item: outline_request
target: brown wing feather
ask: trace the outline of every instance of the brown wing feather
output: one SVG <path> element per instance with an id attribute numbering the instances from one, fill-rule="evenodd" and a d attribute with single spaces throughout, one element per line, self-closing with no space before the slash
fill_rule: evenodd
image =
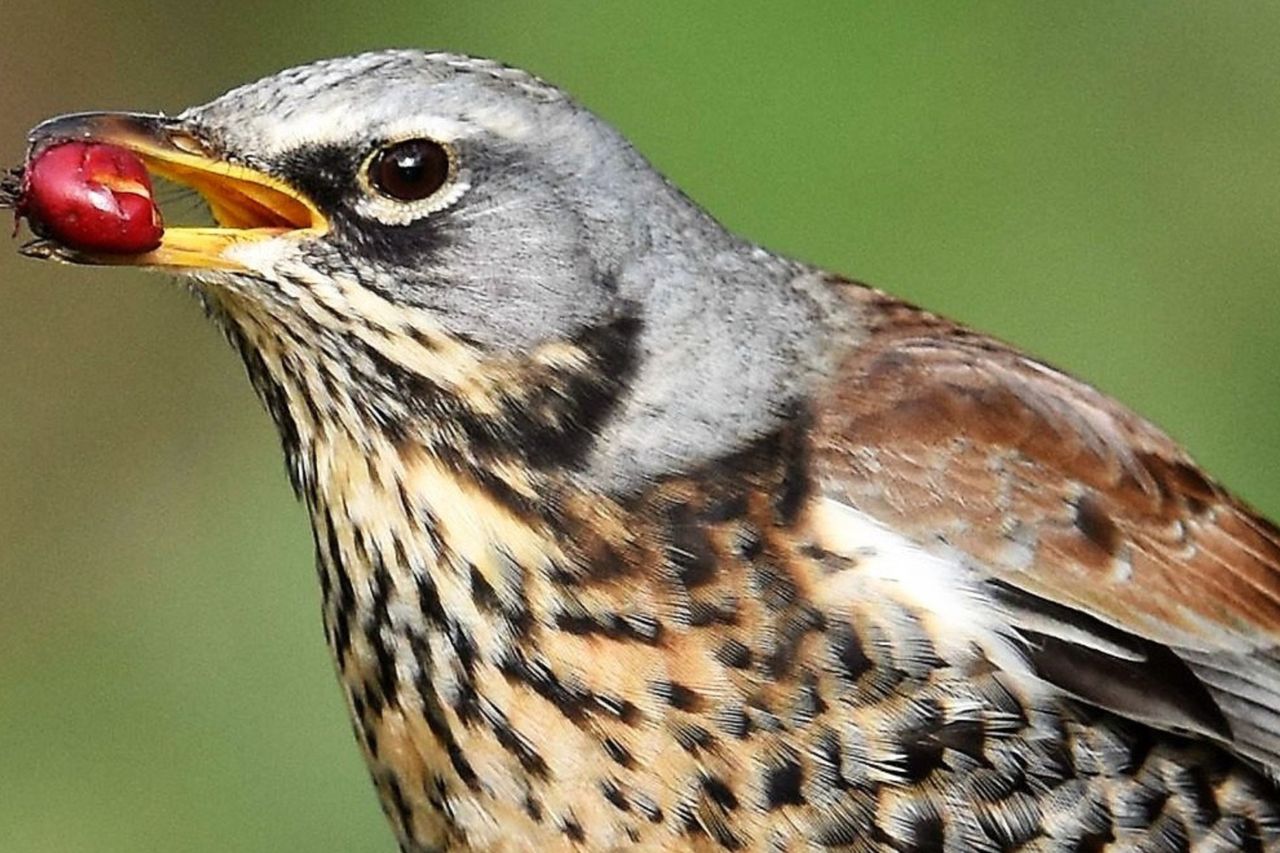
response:
<path id="1" fill-rule="evenodd" d="M 1005 345 L 869 289 L 845 284 L 871 332 L 844 364 L 838 380 L 817 412 L 817 460 L 828 490 L 928 546 L 956 551 L 1005 587 L 1052 605 L 1036 615 L 1038 626 L 1059 624 L 1077 636 L 1085 622 L 1135 637 L 1134 660 L 1083 650 L 1076 661 L 1055 657 L 1055 669 L 1074 668 L 1069 689 L 1088 700 L 1154 724 L 1216 736 L 1272 768 L 1280 768 L 1280 538 L 1280 531 L 1205 476 L 1169 437 L 1104 394 Z M 1124 666 L 1144 668 L 1129 674 L 1150 683 L 1153 672 L 1169 686 L 1168 695 L 1146 707 L 1118 707 L 1104 679 L 1122 678 Z M 1142 644 L 1167 646 L 1186 667 L 1157 662 Z M 1206 691 L 1217 708 L 1188 708 L 1189 696 Z M 1168 703 L 1182 703 L 1185 714 L 1168 712 Z M 1098 665 L 1104 659 L 1115 663 L 1115 672 Z"/>

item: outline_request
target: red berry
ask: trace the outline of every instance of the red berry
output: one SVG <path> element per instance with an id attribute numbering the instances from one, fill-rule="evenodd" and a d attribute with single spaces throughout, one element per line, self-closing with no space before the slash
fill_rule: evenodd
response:
<path id="1" fill-rule="evenodd" d="M 115 145 L 87 142 L 66 142 L 43 149 L 27 164 L 17 214 L 27 217 L 33 230 L 70 248 L 86 251 L 119 254 L 143 253 L 159 247 L 163 233 L 162 219 L 154 200 L 150 177 L 141 160 L 132 152 Z"/>

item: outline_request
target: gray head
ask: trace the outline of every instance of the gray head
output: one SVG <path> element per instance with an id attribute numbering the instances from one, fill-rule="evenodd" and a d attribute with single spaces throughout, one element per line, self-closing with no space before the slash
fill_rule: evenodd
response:
<path id="1" fill-rule="evenodd" d="M 73 135 L 109 137 L 138 150 L 155 170 L 200 188 L 224 227 L 212 242 L 204 232 L 193 250 L 184 229 L 170 229 L 161 248 L 137 263 L 178 268 L 199 282 L 207 302 L 241 347 L 272 410 L 316 407 L 315 396 L 351 391 L 346 406 L 377 420 L 413 419 L 425 387 L 466 398 L 476 411 L 499 405 L 474 398 L 477 387 L 517 387 L 540 381 L 517 365 L 561 360 L 560 386 L 572 362 L 609 380 L 607 394 L 596 381 L 590 400 L 555 418 L 590 422 L 594 441 L 580 446 L 574 463 L 619 486 L 706 453 L 709 442 L 761 432 L 780 416 L 820 344 L 809 327 L 817 313 L 800 265 L 776 258 L 729 234 L 660 176 L 619 134 L 555 88 L 523 72 L 457 55 L 391 51 L 314 63 L 247 85 L 171 119 L 131 117 L 132 131 L 120 132 L 120 116 L 61 119 L 37 129 L 32 146 Z M 436 405 L 427 414 L 438 422 L 450 407 Z M 567 384 L 547 398 L 568 396 Z"/>
<path id="2" fill-rule="evenodd" d="M 524 73 L 487 62 L 450 55 L 397 51 L 319 62 L 232 91 L 208 105 L 185 112 L 179 119 L 219 150 L 298 188 L 320 207 L 332 229 L 309 245 L 298 247 L 332 268 L 351 268 L 366 285 L 396 304 L 427 307 L 445 319 L 448 330 L 493 347 L 522 347 L 587 326 L 612 308 L 619 271 L 654 243 L 656 232 L 697 222 L 707 238 L 717 233 L 613 131 L 552 87 Z M 421 139 L 447 158 L 447 173 L 424 198 L 397 199 L 375 183 L 374 162 L 381 152 Z"/>

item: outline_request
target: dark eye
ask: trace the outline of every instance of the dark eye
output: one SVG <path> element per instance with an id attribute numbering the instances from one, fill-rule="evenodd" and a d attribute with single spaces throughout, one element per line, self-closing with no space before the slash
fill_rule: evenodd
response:
<path id="1" fill-rule="evenodd" d="M 443 186 L 450 174 L 450 160 L 448 151 L 441 145 L 428 139 L 413 139 L 394 143 L 376 153 L 369 164 L 369 181 L 376 190 L 389 197 L 402 201 L 417 201 L 429 197 Z"/>

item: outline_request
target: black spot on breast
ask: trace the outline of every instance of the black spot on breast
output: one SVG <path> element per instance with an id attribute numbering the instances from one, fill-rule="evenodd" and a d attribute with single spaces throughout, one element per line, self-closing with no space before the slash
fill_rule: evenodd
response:
<path id="1" fill-rule="evenodd" d="M 637 725 L 643 717 L 638 707 L 631 701 L 603 694 L 594 694 L 596 704 L 612 716 L 629 725 Z"/>
<path id="2" fill-rule="evenodd" d="M 350 644 L 350 622 L 354 615 L 355 605 L 354 589 L 342 558 L 342 554 L 338 541 L 333 518 L 327 508 L 322 513 L 329 562 L 337 581 L 338 594 L 333 616 L 333 625 L 330 640 L 336 659 L 341 667 L 345 664 L 345 660 Z"/>
<path id="3" fill-rule="evenodd" d="M 1108 828 L 1103 830 L 1089 831 L 1083 833 L 1073 841 L 1068 849 L 1073 853 L 1104 853 L 1116 839 L 1113 831 Z"/>
<path id="4" fill-rule="evenodd" d="M 476 565 L 468 562 L 472 598 L 480 609 L 493 614 L 501 610 L 501 604 L 493 587 L 484 576 Z"/>
<path id="5" fill-rule="evenodd" d="M 601 792 L 606 801 L 619 810 L 625 812 L 631 810 L 631 806 L 628 800 L 615 781 L 611 779 L 606 779 L 599 783 Z"/>
<path id="6" fill-rule="evenodd" d="M 397 823 L 407 834 L 411 834 L 413 826 L 412 812 L 397 778 L 394 774 L 389 773 L 382 777 L 383 786 L 387 791 L 394 810 L 394 817 Z"/>
<path id="7" fill-rule="evenodd" d="M 844 790 L 849 787 L 842 774 L 843 750 L 838 736 L 831 729 L 823 728 L 810 747 L 810 754 L 816 785 L 821 789 Z"/>
<path id="8" fill-rule="evenodd" d="M 752 651 L 739 640 L 731 638 L 721 643 L 714 653 L 715 659 L 726 666 L 737 669 L 745 669 L 751 666 L 753 659 Z"/>
<path id="9" fill-rule="evenodd" d="M 510 681 L 525 685 L 557 708 L 567 720 L 581 725 L 588 710 L 597 698 L 590 691 L 567 684 L 542 660 L 528 658 L 518 652 L 513 652 L 500 659 L 498 669 Z"/>
<path id="10" fill-rule="evenodd" d="M 421 702 L 424 717 L 427 723 L 429 730 L 439 743 L 447 746 L 455 744 L 454 736 L 445 718 L 444 712 L 437 695 L 424 675 L 419 674 L 415 681 L 415 686 Z"/>
<path id="11" fill-rule="evenodd" d="M 937 735 L 943 724 L 942 712 L 934 702 L 922 701 L 912 705 L 896 737 L 904 756 L 904 770 L 907 779 L 913 782 L 921 782 L 935 771 L 945 768 L 944 747 Z"/>
<path id="12" fill-rule="evenodd" d="M 701 696 L 691 688 L 679 683 L 671 681 L 654 681 L 649 683 L 649 691 L 672 707 L 680 710 L 692 712 L 697 711 L 701 706 Z"/>
<path id="13" fill-rule="evenodd" d="M 576 612 L 561 610 L 555 614 L 554 621 L 557 629 L 566 633 L 581 636 L 597 633 L 606 635 L 607 631 L 605 626 L 599 622 L 592 616 L 582 611 Z"/>
<path id="14" fill-rule="evenodd" d="M 864 651 L 858 638 L 851 627 L 845 624 L 832 627 L 829 633 L 829 645 L 832 658 L 835 665 L 837 675 L 850 682 L 855 682 L 873 668 L 873 663 Z"/>
<path id="15" fill-rule="evenodd" d="M 701 750 L 706 750 L 714 744 L 715 740 L 711 733 L 701 725 L 689 723 L 677 723 L 672 728 L 672 735 L 681 747 L 692 754 L 696 754 Z"/>
<path id="16" fill-rule="evenodd" d="M 653 824 L 663 823 L 665 816 L 663 809 L 656 802 L 646 795 L 642 794 L 633 794 L 631 800 L 635 807 Z"/>
<path id="17" fill-rule="evenodd" d="M 438 628 L 443 628 L 448 622 L 435 584 L 428 574 L 424 573 L 416 578 L 419 609 L 432 625 Z"/>
<path id="18" fill-rule="evenodd" d="M 461 780 L 469 789 L 476 791 L 480 789 L 479 780 L 474 770 L 457 743 L 449 743 L 447 747 L 448 756 L 451 764 Z"/>
<path id="19" fill-rule="evenodd" d="M 728 812 L 738 808 L 739 802 L 737 797 L 726 783 L 719 777 L 712 775 L 704 775 L 702 781 L 703 789 L 712 801 Z"/>
<path id="20" fill-rule="evenodd" d="M 824 847 L 837 847 L 844 848 L 860 844 L 866 849 L 878 849 L 868 840 L 885 841 L 883 834 L 875 824 L 875 801 L 870 798 L 843 797 L 819 815 L 813 834 L 813 841 Z"/>
<path id="21" fill-rule="evenodd" d="M 620 743 L 615 739 L 611 737 L 607 737 L 602 741 L 602 745 L 610 758 L 615 762 L 622 766 L 630 769 L 635 766 L 635 762 L 630 750 Z"/>
<path id="22" fill-rule="evenodd" d="M 585 611 L 577 601 L 567 599 L 562 609 L 554 614 L 556 628 L 567 633 L 581 636 L 597 634 L 616 639 L 636 640 L 647 645 L 658 645 L 661 639 L 661 624 L 655 616 L 645 613 L 611 613 L 591 614 Z"/>
<path id="23" fill-rule="evenodd" d="M 766 563 L 759 562 L 751 564 L 750 577 L 754 589 L 762 598 L 767 606 L 773 610 L 782 610 L 797 600 L 798 590 L 792 578 L 779 567 Z"/>
<path id="24" fill-rule="evenodd" d="M 791 705 L 791 724 L 799 728 L 807 725 L 827 710 L 827 704 L 822 697 L 817 678 L 812 672 L 805 671 L 800 679 L 800 683 L 797 687 Z"/>
<path id="25" fill-rule="evenodd" d="M 318 537 L 315 541 L 315 560 L 317 577 L 321 587 L 323 605 L 327 607 L 331 604 L 333 591 L 329 565 L 321 549 Z"/>
<path id="26" fill-rule="evenodd" d="M 716 727 L 729 736 L 740 739 L 745 739 L 752 732 L 752 725 L 751 720 L 742 706 L 737 704 L 727 704 L 717 710 L 715 716 Z"/>
<path id="27" fill-rule="evenodd" d="M 748 698 L 747 705 L 747 711 L 752 728 L 767 732 L 775 732 L 782 731 L 784 727 L 783 721 L 773 710 L 766 696 L 761 693 L 756 693 Z"/>
<path id="28" fill-rule="evenodd" d="M 449 639 L 464 673 L 470 678 L 474 678 L 477 656 L 477 652 L 475 644 L 459 623 L 450 622 L 448 626 L 448 633 Z"/>
<path id="29" fill-rule="evenodd" d="M 449 794 L 449 786 L 444 777 L 438 773 L 432 773 L 429 779 L 423 779 L 423 790 L 429 804 L 436 809 L 443 809 Z"/>
<path id="30" fill-rule="evenodd" d="M 378 552 L 374 551 L 369 555 L 373 571 L 370 583 L 371 591 L 371 613 L 364 626 L 365 640 L 374 652 L 377 663 L 377 679 L 382 702 L 389 706 L 396 706 L 399 685 L 393 648 L 383 639 L 383 629 L 391 627 L 388 605 L 394 583 Z"/>
<path id="31" fill-rule="evenodd" d="M 650 613 L 630 612 L 616 618 L 615 627 L 621 634 L 651 645 L 657 645 L 661 638 L 662 626 L 657 617 Z"/>
<path id="32" fill-rule="evenodd" d="M 780 757 L 774 765 L 765 768 L 762 775 L 762 787 L 765 799 L 766 808 L 773 810 L 786 805 L 802 805 L 805 801 L 802 791 L 803 771 L 798 761 L 791 757 Z"/>
<path id="33" fill-rule="evenodd" d="M 528 739 L 513 728 L 504 716 L 491 709 L 485 712 L 485 718 L 499 744 L 517 759 L 523 769 L 535 778 L 546 779 L 549 774 L 547 764 Z"/>
<path id="34" fill-rule="evenodd" d="M 771 680 L 780 680 L 791 674 L 794 667 L 797 662 L 802 641 L 808 632 L 825 630 L 826 620 L 820 611 L 808 604 L 799 604 L 788 609 L 780 627 L 763 656 L 762 670 Z"/>
<path id="35" fill-rule="evenodd" d="M 740 620 L 739 601 L 733 597 L 725 597 L 718 600 L 693 599 L 690 603 L 686 620 L 689 627 L 702 627 L 710 625 L 723 625 L 730 626 L 737 625 Z"/>
<path id="36" fill-rule="evenodd" d="M 585 834 L 579 822 L 573 816 L 568 816 L 562 819 L 561 827 L 564 834 L 573 841 L 580 843 L 585 842 Z"/>
<path id="37" fill-rule="evenodd" d="M 916 853 L 943 853 L 945 838 L 945 825 L 942 818 L 938 814 L 916 813 L 911 815 L 910 822 L 908 828 L 911 840 L 908 849 Z"/>
<path id="38" fill-rule="evenodd" d="M 572 587 L 581 586 L 583 580 L 588 578 L 598 581 L 606 581 L 633 576 L 639 567 L 617 544 L 594 535 L 584 539 L 578 526 L 553 517 L 548 520 L 548 525 L 565 538 L 578 541 L 583 553 L 580 559 L 575 560 L 572 566 L 552 564 L 547 571 L 549 579 L 561 586 Z"/>
<path id="39" fill-rule="evenodd" d="M 370 696 L 370 705 L 374 712 L 380 714 L 384 706 L 397 707 L 398 699 L 398 679 L 396 673 L 394 656 L 390 647 L 372 630 L 366 636 L 374 652 L 377 665 L 377 676 L 378 690 Z"/>
<path id="40" fill-rule="evenodd" d="M 696 804 L 688 800 L 679 804 L 676 817 L 685 834 L 691 836 L 707 836 L 714 840 L 720 847 L 730 850 L 741 850 L 744 844 L 727 825 L 723 814 L 698 809 Z M 698 844 L 693 849 L 703 849 L 706 845 Z"/>
<path id="41" fill-rule="evenodd" d="M 946 722 L 936 733 L 936 739 L 940 744 L 963 754 L 981 763 L 985 763 L 984 753 L 986 737 L 984 724 L 978 719 L 960 719 Z"/>
<path id="42" fill-rule="evenodd" d="M 544 814 L 542 806 L 540 802 L 532 793 L 526 792 L 524 804 L 526 814 L 536 823 L 541 824 L 543 820 Z"/>
<path id="43" fill-rule="evenodd" d="M 465 680 L 459 680 L 451 705 L 460 722 L 465 726 L 476 724 L 480 717 L 479 694 L 472 682 Z"/>

